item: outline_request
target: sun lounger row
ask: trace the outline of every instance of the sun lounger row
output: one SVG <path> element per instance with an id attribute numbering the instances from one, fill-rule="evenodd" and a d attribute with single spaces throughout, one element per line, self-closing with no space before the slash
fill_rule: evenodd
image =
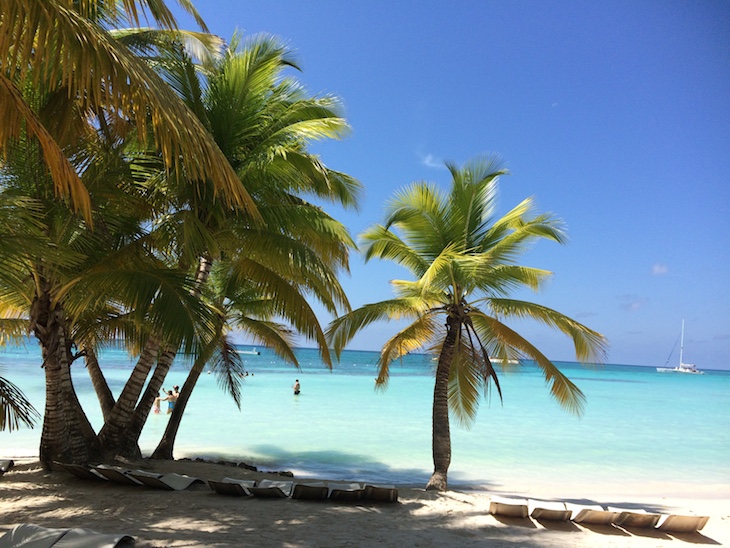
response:
<path id="1" fill-rule="evenodd" d="M 108 465 L 86 466 L 56 462 L 55 465 L 82 479 L 108 481 L 128 485 L 146 486 L 166 490 L 183 490 L 195 485 L 205 485 L 206 482 L 201 479 L 175 473 L 161 474 L 152 473 L 141 470 L 131 470 Z"/>
<path id="2" fill-rule="evenodd" d="M 696 532 L 702 529 L 709 520 L 708 516 L 679 515 L 675 514 L 666 515 L 648 512 L 642 509 L 609 507 L 605 508 L 599 505 L 582 505 L 570 503 L 493 496 L 490 501 L 490 513 L 501 516 L 515 518 L 525 518 L 529 516 L 538 520 L 567 521 L 589 525 L 613 525 L 632 528 L 656 528 L 665 532 L 685 533 L 690 532 Z"/>
<path id="3" fill-rule="evenodd" d="M 55 465 L 82 479 L 113 482 L 128 485 L 143 485 L 154 488 L 170 490 L 182 490 L 197 485 L 208 485 L 219 494 L 234 496 L 252 496 L 260 498 L 285 498 L 289 497 L 294 499 L 352 501 L 366 500 L 376 502 L 396 502 L 398 498 L 397 489 L 391 485 L 377 485 L 353 483 L 345 484 L 326 484 L 322 482 L 303 482 L 264 480 L 258 481 L 228 478 L 218 481 L 206 480 L 173 473 L 161 475 L 141 470 L 133 470 L 107 465 L 88 466 L 56 462 Z"/>
<path id="4" fill-rule="evenodd" d="M 220 494 L 234 496 L 252 496 L 260 498 L 290 498 L 302 500 L 322 500 L 353 501 L 366 500 L 376 502 L 396 502 L 398 498 L 397 489 L 391 485 L 375 485 L 354 483 L 340 484 L 317 482 L 303 482 L 264 480 L 257 482 L 250 480 L 240 480 L 232 478 L 225 478 L 220 481 L 208 481 L 209 487 Z"/>

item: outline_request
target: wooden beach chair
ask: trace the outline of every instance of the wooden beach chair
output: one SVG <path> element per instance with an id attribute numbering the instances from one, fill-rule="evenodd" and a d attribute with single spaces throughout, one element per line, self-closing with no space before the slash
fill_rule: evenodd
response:
<path id="1" fill-rule="evenodd" d="M 249 489 L 255 486 L 255 480 L 242 480 L 231 478 L 224 478 L 222 481 L 208 480 L 208 484 L 212 490 L 219 494 L 229 496 L 251 496 Z"/>
<path id="2" fill-rule="evenodd" d="M 663 516 L 662 520 L 658 523 L 657 528 L 658 529 L 665 532 L 680 533 L 691 533 L 700 531 L 705 526 L 709 520 L 709 516 L 701 516 L 683 515 L 672 514 Z"/>
<path id="3" fill-rule="evenodd" d="M 291 498 L 301 500 L 326 500 L 330 489 L 322 482 L 309 482 L 307 483 L 295 483 L 291 494 Z"/>
<path id="4" fill-rule="evenodd" d="M 619 512 L 609 511 L 598 505 L 585 505 L 570 503 L 566 503 L 566 508 L 572 512 L 571 520 L 576 523 L 590 525 L 612 525 L 621 513 Z"/>
<path id="5" fill-rule="evenodd" d="M 126 475 L 143 485 L 153 488 L 165 490 L 184 490 L 196 485 L 204 485 L 207 483 L 201 479 L 181 474 L 174 473 L 170 473 L 162 475 L 151 474 L 139 471 L 129 471 Z"/>
<path id="6" fill-rule="evenodd" d="M 344 502 L 352 502 L 361 500 L 365 493 L 365 490 L 361 484 L 357 483 L 350 483 L 346 484 L 329 484 L 329 492 L 328 499 Z"/>
<path id="7" fill-rule="evenodd" d="M 528 499 L 528 510 L 531 517 L 538 520 L 563 521 L 567 521 L 570 517 L 572 512 L 566 508 L 565 502 L 544 501 L 540 500 Z"/>
<path id="8" fill-rule="evenodd" d="M 289 481 L 283 481 L 261 480 L 256 486 L 247 489 L 253 496 L 259 498 L 286 498 L 290 496 L 293 486 L 293 482 Z"/>
<path id="9" fill-rule="evenodd" d="M 529 514 L 528 504 L 526 499 L 514 498 L 509 497 L 491 496 L 490 503 L 489 512 L 495 516 L 499 516 L 515 518 L 527 518 Z"/>
<path id="10" fill-rule="evenodd" d="M 398 491 L 396 487 L 392 485 L 382 485 L 366 484 L 365 486 L 364 499 L 376 502 L 397 502 L 398 498 Z"/>
<path id="11" fill-rule="evenodd" d="M 632 509 L 608 507 L 608 511 L 619 512 L 619 514 L 615 521 L 615 524 L 624 527 L 647 528 L 654 528 L 661 516 L 657 513 L 651 513 L 641 509 Z"/>

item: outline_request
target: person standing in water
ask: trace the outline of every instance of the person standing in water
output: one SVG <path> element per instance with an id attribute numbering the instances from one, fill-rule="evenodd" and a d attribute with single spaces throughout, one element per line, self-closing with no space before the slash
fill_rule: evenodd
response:
<path id="1" fill-rule="evenodd" d="M 298 378 L 297 380 L 296 378 L 295 383 L 292 387 L 294 391 L 294 395 L 299 395 L 300 393 L 300 384 Z"/>
<path id="2" fill-rule="evenodd" d="M 175 406 L 176 400 L 177 402 L 178 396 L 172 390 L 168 390 L 170 391 L 167 391 L 167 397 L 161 400 L 162 401 L 167 401 L 168 405 L 167 414 L 171 414 Z"/>

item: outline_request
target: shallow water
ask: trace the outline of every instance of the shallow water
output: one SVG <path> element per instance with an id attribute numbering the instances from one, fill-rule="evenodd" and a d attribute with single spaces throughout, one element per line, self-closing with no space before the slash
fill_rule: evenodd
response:
<path id="1" fill-rule="evenodd" d="M 730 372 L 709 371 L 702 376 L 657 373 L 654 368 L 611 365 L 588 369 L 573 363 L 559 363 L 560 369 L 584 391 L 587 401 L 584 415 L 578 418 L 564 411 L 550 397 L 540 372 L 530 364 L 500 375 L 504 402 L 494 392 L 490 403 L 483 402 L 476 422 L 469 431 L 452 424 L 452 463 L 449 476 L 451 484 L 494 487 L 529 483 L 574 484 L 621 481 L 627 483 L 674 483 L 677 489 L 730 487 Z M 221 391 L 213 374 L 202 375 L 184 416 L 175 450 L 176 459 L 187 456 L 243 461 L 266 470 L 290 470 L 301 476 L 408 484 L 424 484 L 431 472 L 431 411 L 434 363 L 426 356 L 413 354 L 391 368 L 391 380 L 386 391 L 374 391 L 376 352 L 347 351 L 332 373 L 323 366 L 315 350 L 300 349 L 301 371 L 285 364 L 265 348 L 259 356 L 243 355 L 249 376 L 244 379 L 242 408 L 239 412 L 230 397 Z M 9 347 L 0 351 L 0 374 L 20 387 L 39 410 L 43 410 L 44 380 L 38 348 L 29 344 L 27 348 Z M 34 429 L 0 433 L 0 456 L 37 456 L 41 425 Z M 122 351 L 108 350 L 100 358 L 113 393 L 119 394 L 133 363 Z M 85 369 L 74 366 L 74 383 L 93 426 L 101 427 L 101 415 Z M 140 441 L 143 453 L 151 453 L 161 436 L 168 416 L 151 414 Z M 184 363 L 176 363 L 165 385 L 183 384 L 187 371 Z M 291 387 L 299 378 L 303 393 L 294 397 Z"/>

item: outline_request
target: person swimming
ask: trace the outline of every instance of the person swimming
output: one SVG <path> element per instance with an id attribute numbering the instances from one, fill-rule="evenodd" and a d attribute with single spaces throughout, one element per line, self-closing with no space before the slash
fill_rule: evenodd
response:
<path id="1" fill-rule="evenodd" d="M 298 378 L 297 380 L 296 378 L 295 383 L 292 387 L 294 391 L 294 395 L 299 395 L 301 389 L 300 384 Z"/>

